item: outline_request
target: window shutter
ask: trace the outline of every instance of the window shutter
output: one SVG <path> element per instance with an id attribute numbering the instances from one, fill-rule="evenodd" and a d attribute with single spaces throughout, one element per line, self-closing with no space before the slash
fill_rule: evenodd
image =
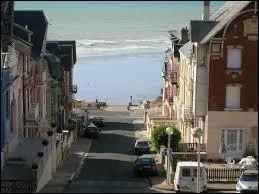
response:
<path id="1" fill-rule="evenodd" d="M 227 62 L 227 67 L 230 68 L 241 68 L 241 60 L 242 50 L 240 49 L 234 48 L 236 49 L 228 49 Z"/>

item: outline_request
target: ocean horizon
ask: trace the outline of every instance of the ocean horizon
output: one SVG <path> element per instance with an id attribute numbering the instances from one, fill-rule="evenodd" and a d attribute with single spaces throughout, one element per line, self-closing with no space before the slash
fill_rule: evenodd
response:
<path id="1" fill-rule="evenodd" d="M 131 95 L 135 101 L 146 99 L 152 100 L 159 96 L 162 85 L 161 71 L 164 61 L 164 53 L 167 48 L 171 47 L 171 43 L 168 31 L 173 30 L 180 32 L 181 28 L 188 27 L 190 20 L 197 20 L 202 18 L 202 1 L 167 1 L 96 1 L 65 1 L 61 2 L 57 1 L 15 1 L 15 10 L 43 10 L 49 23 L 47 40 L 76 40 L 77 62 L 74 67 L 73 84 L 78 85 L 78 92 L 74 97 L 84 99 L 87 101 L 93 101 L 97 98 L 110 104 L 118 104 L 123 105 L 128 104 Z M 211 13 L 223 5 L 225 1 L 211 1 Z"/>

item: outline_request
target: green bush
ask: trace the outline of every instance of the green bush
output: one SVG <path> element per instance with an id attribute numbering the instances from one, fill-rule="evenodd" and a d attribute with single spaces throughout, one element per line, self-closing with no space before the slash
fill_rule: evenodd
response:
<path id="1" fill-rule="evenodd" d="M 151 139 L 152 143 L 155 147 L 157 152 L 159 152 L 161 146 L 163 145 L 167 147 L 168 143 L 168 136 L 166 132 L 166 128 L 168 127 L 172 127 L 174 132 L 172 136 L 171 137 L 171 148 L 173 144 L 174 145 L 177 145 L 181 140 L 181 134 L 179 130 L 174 126 L 171 126 L 165 125 L 163 126 L 155 127 L 153 131 L 152 130 Z"/>
<path id="2" fill-rule="evenodd" d="M 247 149 L 244 154 L 243 157 L 252 156 L 255 158 L 257 158 L 256 153 L 257 152 L 253 149 Z"/>

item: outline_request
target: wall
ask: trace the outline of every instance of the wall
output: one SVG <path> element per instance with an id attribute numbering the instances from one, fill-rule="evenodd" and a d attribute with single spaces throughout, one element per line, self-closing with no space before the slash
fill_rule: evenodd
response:
<path id="1" fill-rule="evenodd" d="M 255 11 L 253 11 L 240 15 L 230 23 L 226 30 L 225 39 L 223 45 L 223 56 L 218 56 L 218 58 L 210 59 L 209 86 L 209 111 L 223 111 L 225 107 L 226 84 L 240 84 L 242 85 L 241 89 L 240 106 L 244 111 L 248 111 L 249 108 L 253 108 L 256 112 L 258 109 L 258 60 L 257 55 L 258 51 L 258 40 L 249 40 L 248 37 L 244 33 L 244 26 L 243 22 L 247 19 L 251 18 Z M 240 71 L 237 73 L 232 77 L 233 73 L 227 71 L 227 48 L 228 46 L 238 47 L 242 48 L 242 63 Z M 217 34 L 222 34 L 223 30 L 222 30 Z M 249 7 L 253 8 L 253 4 Z"/>
<path id="2" fill-rule="evenodd" d="M 37 189 L 36 192 L 38 192 L 51 180 L 52 176 L 52 169 L 53 155 L 51 154 L 49 154 L 49 157 L 47 162 L 43 173 L 38 183 Z"/>
<path id="3" fill-rule="evenodd" d="M 246 145 L 250 143 L 250 141 L 253 141 L 253 136 L 250 129 L 251 128 L 255 126 L 258 126 L 258 112 L 239 112 L 223 111 L 225 112 L 219 111 L 210 111 L 209 110 L 207 120 L 206 118 L 205 131 L 207 132 L 205 140 L 207 144 L 207 158 L 216 160 L 219 159 L 220 134 L 220 129 L 223 128 L 245 128 L 244 141 Z M 257 140 L 258 142 L 258 138 L 257 136 Z"/>

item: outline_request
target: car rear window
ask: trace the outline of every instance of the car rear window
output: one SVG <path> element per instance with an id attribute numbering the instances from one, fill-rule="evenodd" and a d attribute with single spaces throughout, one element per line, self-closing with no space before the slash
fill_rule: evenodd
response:
<path id="1" fill-rule="evenodd" d="M 137 146 L 142 146 L 145 147 L 143 146 L 148 146 L 148 142 L 146 141 L 139 141 L 138 143 L 137 141 Z"/>
<path id="2" fill-rule="evenodd" d="M 190 173 L 191 173 L 189 168 L 183 168 L 182 171 L 182 176 L 185 177 L 190 177 Z"/>
<path id="3" fill-rule="evenodd" d="M 258 180 L 258 174 L 252 173 L 248 173 L 250 174 L 247 173 L 245 174 L 243 174 L 240 180 L 242 181 L 257 182 Z"/>
<path id="4" fill-rule="evenodd" d="M 140 158 L 139 161 L 141 164 L 151 164 L 155 162 L 156 161 L 152 158 Z"/>

